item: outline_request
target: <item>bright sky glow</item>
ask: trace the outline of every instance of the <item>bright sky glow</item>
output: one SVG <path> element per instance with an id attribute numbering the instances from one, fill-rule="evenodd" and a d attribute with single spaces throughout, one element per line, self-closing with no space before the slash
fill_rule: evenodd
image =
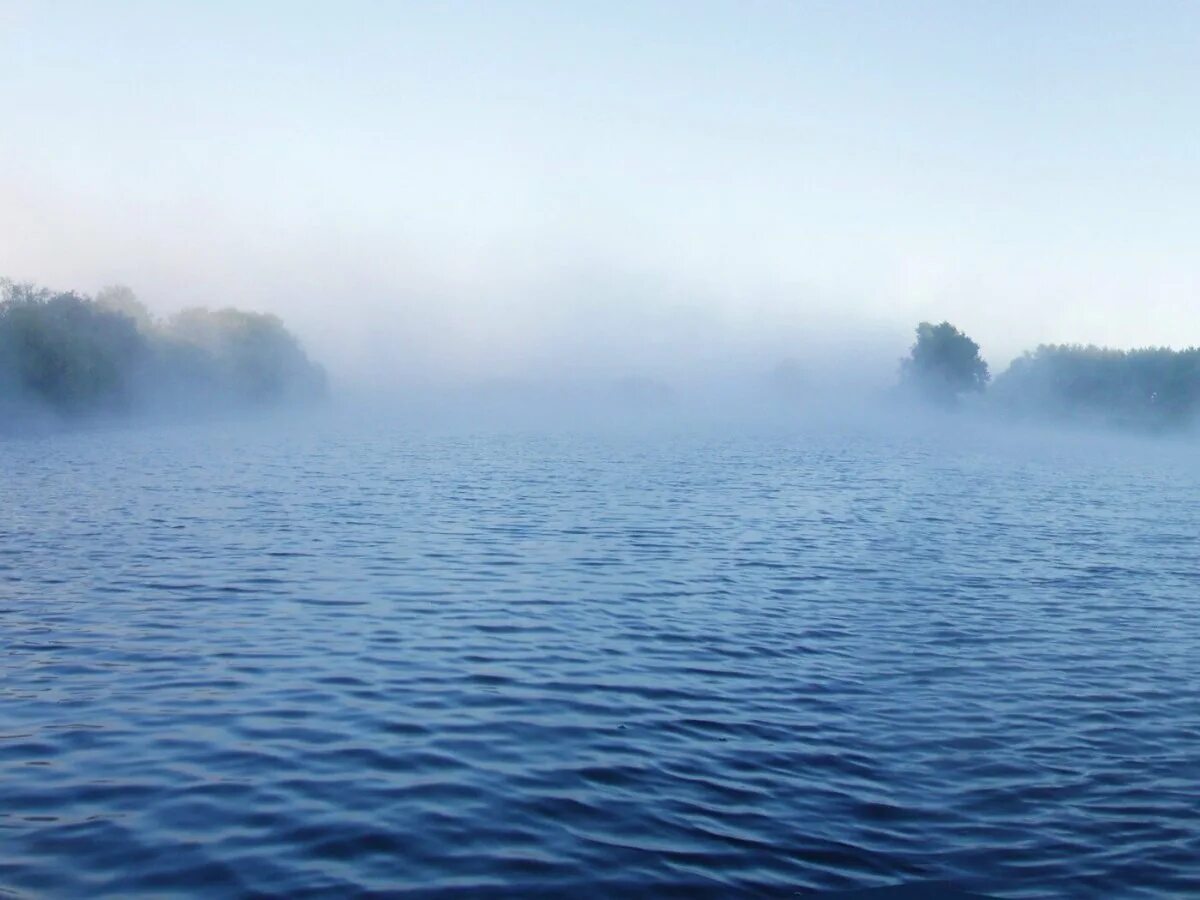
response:
<path id="1" fill-rule="evenodd" d="M 646 2 L 44 2 L 0 3 L 0 275 L 88 291 L 124 281 L 157 309 L 225 303 L 278 312 L 316 349 L 363 371 L 387 363 L 400 372 L 486 376 L 589 361 L 639 370 L 737 357 L 802 357 L 813 336 L 856 335 L 901 353 L 916 320 L 949 318 L 981 342 L 994 369 L 1040 341 L 1189 345 L 1200 341 L 1200 4 L 1161 2 Z"/>

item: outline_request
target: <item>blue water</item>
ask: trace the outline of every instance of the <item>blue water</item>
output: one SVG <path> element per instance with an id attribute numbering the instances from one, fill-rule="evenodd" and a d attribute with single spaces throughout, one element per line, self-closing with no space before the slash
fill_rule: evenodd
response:
<path id="1" fill-rule="evenodd" d="M 795 427 L 754 434 L 416 433 L 398 424 L 341 422 L 97 430 L 0 441 L 0 891 L 37 897 L 166 894 L 336 896 L 407 891 L 476 895 L 779 894 L 941 880 L 1001 897 L 1165 897 L 1200 893 L 1200 473 L 1194 444 L 1091 438 Z"/>

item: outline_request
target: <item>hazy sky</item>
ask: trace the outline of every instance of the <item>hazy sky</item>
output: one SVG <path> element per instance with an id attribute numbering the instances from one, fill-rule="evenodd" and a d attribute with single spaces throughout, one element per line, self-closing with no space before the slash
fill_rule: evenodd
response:
<path id="1" fill-rule="evenodd" d="M 948 318 L 979 339 L 994 368 L 1038 341 L 1200 344 L 1200 3 L 1012 2 L 474 2 L 0 2 L 0 274 L 88 291 L 123 281 L 161 311 L 201 302 L 279 311 L 315 350 L 354 371 L 491 375 L 570 365 L 657 370 L 851 348 L 893 348 L 899 356 L 918 318 Z"/>

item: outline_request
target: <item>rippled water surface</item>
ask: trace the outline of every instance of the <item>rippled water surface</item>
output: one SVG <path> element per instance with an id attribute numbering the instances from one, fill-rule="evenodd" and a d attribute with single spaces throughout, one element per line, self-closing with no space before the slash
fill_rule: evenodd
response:
<path id="1" fill-rule="evenodd" d="M 846 432 L 618 437 L 516 434 L 416 436 L 399 427 L 326 425 L 102 430 L 0 442 L 0 894 L 81 896 L 179 893 L 308 895 L 406 891 L 512 895 L 773 894 L 943 880 L 998 896 L 1177 896 L 1200 893 L 1200 469 L 1194 449 L 1177 443 L 966 435 L 953 439 Z"/>

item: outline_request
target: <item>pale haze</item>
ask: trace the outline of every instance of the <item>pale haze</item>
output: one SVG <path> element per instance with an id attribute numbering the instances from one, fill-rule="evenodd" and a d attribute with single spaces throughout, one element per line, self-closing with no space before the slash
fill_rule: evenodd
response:
<path id="1" fill-rule="evenodd" d="M 182 3 L 0 3 L 0 275 L 86 292 L 124 282 L 161 313 L 200 303 L 276 312 L 340 379 L 398 383 L 591 372 L 660 377 L 732 368 L 768 370 L 785 359 L 861 354 L 891 368 L 920 319 L 949 319 L 978 340 L 994 371 L 1037 342 L 1189 346 L 1200 336 L 1200 116 L 1200 5 L 1177 3 Z"/>

